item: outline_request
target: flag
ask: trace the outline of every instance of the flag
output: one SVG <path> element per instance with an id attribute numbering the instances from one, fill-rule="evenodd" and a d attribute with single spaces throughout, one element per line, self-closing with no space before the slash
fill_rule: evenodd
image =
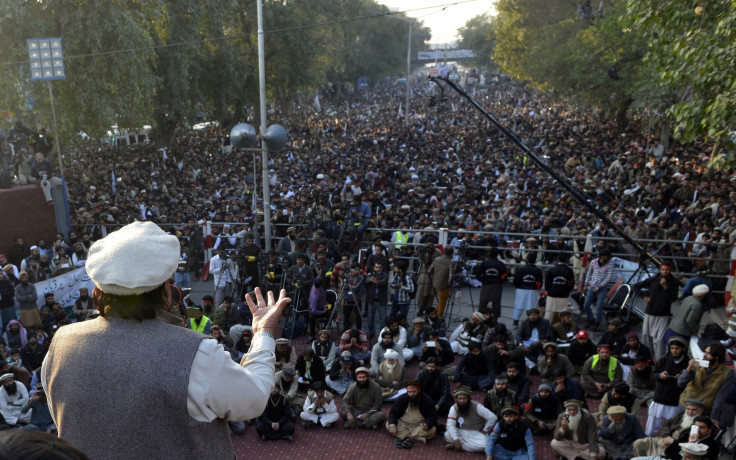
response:
<path id="1" fill-rule="evenodd" d="M 316 110 L 319 111 L 321 110 L 321 106 L 320 104 L 319 97 L 318 93 L 315 92 L 315 96 L 314 103 Z"/>
<path id="2" fill-rule="evenodd" d="M 114 170 L 111 171 L 112 181 L 111 186 L 112 194 L 114 195 L 116 192 L 116 179 L 115 175 Z"/>
<path id="3" fill-rule="evenodd" d="M 402 107 L 401 102 L 398 110 L 397 118 L 401 118 L 403 114 L 402 111 Z"/>

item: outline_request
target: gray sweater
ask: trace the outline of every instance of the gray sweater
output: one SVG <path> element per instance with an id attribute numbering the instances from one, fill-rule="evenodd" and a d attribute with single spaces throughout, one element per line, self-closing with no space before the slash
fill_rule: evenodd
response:
<path id="1" fill-rule="evenodd" d="M 669 327 L 672 331 L 685 336 L 690 336 L 697 335 L 699 330 L 700 322 L 704 312 L 702 306 L 702 301 L 692 294 L 684 299 L 672 318 Z"/>
<path id="2" fill-rule="evenodd" d="M 35 287 L 32 283 L 28 283 L 25 287 L 22 283 L 15 286 L 15 299 L 19 309 L 22 310 L 30 310 L 37 307 L 37 298 L 38 300 L 37 292 Z"/>

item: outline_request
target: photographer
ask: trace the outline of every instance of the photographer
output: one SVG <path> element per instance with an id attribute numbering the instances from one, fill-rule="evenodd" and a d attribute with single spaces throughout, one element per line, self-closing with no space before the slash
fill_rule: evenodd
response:
<path id="1" fill-rule="evenodd" d="M 376 333 L 376 319 L 380 327 L 385 323 L 388 293 L 388 275 L 384 272 L 382 264 L 377 262 L 373 267 L 373 271 L 366 276 L 366 304 L 369 311 L 368 319 L 369 325 L 369 341 L 372 340 Z"/>
<path id="2" fill-rule="evenodd" d="M 285 265 L 280 256 L 279 252 L 275 250 L 271 250 L 268 255 L 269 256 L 268 263 L 266 267 L 266 284 L 268 290 L 277 290 L 281 288 Z"/>
<path id="3" fill-rule="evenodd" d="M 394 277 L 390 287 L 394 290 L 392 301 L 392 307 L 389 316 L 394 318 L 400 312 L 405 318 L 408 312 L 408 308 L 411 301 L 411 295 L 415 290 L 414 282 L 410 276 L 406 275 L 407 261 L 400 260 L 395 263 L 394 270 Z"/>
<path id="4" fill-rule="evenodd" d="M 250 280 L 244 288 L 246 291 L 250 291 L 260 286 L 259 257 L 260 258 L 261 249 L 255 242 L 255 236 L 252 232 L 245 235 L 245 244 L 241 250 L 242 257 L 241 261 L 244 261 L 244 274 L 246 278 L 250 278 Z"/>
<path id="5" fill-rule="evenodd" d="M 232 261 L 227 253 L 225 249 L 215 249 L 216 254 L 210 261 L 210 273 L 212 273 L 214 277 L 215 295 L 215 304 L 218 305 L 222 303 L 224 297 L 229 294 L 232 290 L 234 278 L 233 273 L 234 266 Z"/>
<path id="6" fill-rule="evenodd" d="M 355 195 L 353 198 L 352 204 L 349 209 L 348 214 L 348 218 L 344 225 L 353 224 L 356 226 L 357 240 L 362 241 L 365 230 L 368 225 L 368 221 L 371 217 L 371 209 L 369 204 L 362 201 L 360 195 Z"/>
<path id="7" fill-rule="evenodd" d="M 303 253 L 299 252 L 296 256 L 296 264 L 290 267 L 286 274 L 286 282 L 292 292 L 292 299 L 294 299 L 294 308 L 302 309 L 308 302 L 310 290 L 314 280 L 312 269 L 306 265 L 307 256 Z"/>
<path id="8" fill-rule="evenodd" d="M 435 259 L 439 258 L 442 254 L 435 246 L 437 239 L 433 236 L 428 236 L 424 246 L 419 251 L 418 257 L 420 262 L 416 296 L 417 310 L 420 314 L 425 311 L 433 304 L 435 295 L 435 290 L 429 270 Z M 442 316 L 438 310 L 438 314 L 441 318 Z"/>
<path id="9" fill-rule="evenodd" d="M 348 285 L 340 287 L 345 291 L 345 302 L 343 306 L 344 324 L 344 329 L 347 330 L 354 326 L 359 329 L 362 329 L 361 304 L 363 300 L 361 294 L 365 278 L 361 273 L 360 266 L 358 262 L 353 262 L 350 266 L 350 271 L 347 277 L 342 281 Z"/>
<path id="10" fill-rule="evenodd" d="M 316 324 L 319 319 L 325 317 L 329 312 L 329 308 L 333 307 L 327 304 L 326 291 L 324 288 L 325 279 L 321 277 L 317 277 L 312 285 L 309 300 L 310 311 L 309 322 L 309 342 L 315 341 L 316 331 Z"/>

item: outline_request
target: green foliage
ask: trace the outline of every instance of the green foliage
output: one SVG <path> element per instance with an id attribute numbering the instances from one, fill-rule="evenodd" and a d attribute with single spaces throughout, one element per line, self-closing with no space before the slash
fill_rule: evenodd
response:
<path id="1" fill-rule="evenodd" d="M 149 114 L 156 80 L 150 69 L 154 55 L 150 49 L 152 41 L 142 25 L 145 19 L 136 12 L 125 9 L 121 2 L 107 2 L 80 0 L 71 0 L 48 3 L 33 1 L 18 2 L 6 1 L 0 2 L 0 28 L 3 32 L 3 39 L 0 43 L 0 53 L 4 61 L 22 61 L 22 65 L 0 65 L 0 78 L 3 82 L 1 100 L 2 107 L 22 116 L 26 112 L 31 99 L 36 101 L 30 118 L 49 126 L 50 104 L 47 82 L 30 82 L 26 38 L 61 36 L 65 55 L 80 56 L 65 61 L 67 80 L 52 82 L 61 132 L 72 133 L 81 129 L 95 133 L 103 133 L 115 122 L 129 126 L 138 126 L 137 121 Z M 136 49 L 141 51 L 114 54 L 103 54 L 113 49 Z"/>
<path id="2" fill-rule="evenodd" d="M 581 19 L 575 2 L 556 0 L 497 0 L 498 16 L 493 23 L 495 46 L 493 58 L 503 72 L 530 82 L 540 89 L 552 89 L 575 100 L 603 109 L 603 113 L 625 125 L 626 109 L 632 108 L 665 118 L 652 120 L 665 126 L 674 126 L 674 134 L 686 141 L 701 138 L 713 141 L 726 155 L 710 155 L 714 160 L 736 165 L 736 149 L 733 144 L 734 118 L 736 107 L 734 60 L 736 53 L 736 0 L 720 0 L 699 3 L 682 0 L 661 1 L 611 0 L 602 3 L 603 10 Z"/>
<path id="3" fill-rule="evenodd" d="M 476 66 L 480 68 L 491 69 L 495 67 L 492 57 L 494 53 L 494 48 L 496 39 L 494 29 L 493 18 L 488 13 L 484 13 L 468 20 L 465 26 L 459 30 L 460 39 L 459 43 L 459 47 L 463 49 L 471 49 L 475 51 L 477 57 L 471 62 Z"/>
<path id="4" fill-rule="evenodd" d="M 615 119 L 623 126 L 627 124 L 626 110 L 637 99 L 642 75 L 647 71 L 641 67 L 642 42 L 638 34 L 630 30 L 624 31 L 618 23 L 623 9 L 620 3 L 615 3 L 604 11 L 595 11 L 595 18 L 580 18 L 576 6 L 566 1 L 524 0 L 499 0 L 497 7 L 499 14 L 495 22 L 497 42 L 493 58 L 500 65 L 501 70 L 517 78 L 530 81 L 533 85 L 543 90 L 554 90 L 561 95 L 601 108 L 608 118 Z"/>
<path id="5" fill-rule="evenodd" d="M 48 85 L 44 82 L 30 82 L 26 38 L 61 36 L 66 60 L 67 80 L 52 82 L 63 148 L 81 128 L 94 137 L 103 137 L 110 125 L 117 123 L 121 128 L 133 128 L 152 123 L 156 141 L 166 146 L 177 128 L 189 126 L 203 119 L 218 119 L 225 127 L 246 118 L 246 106 L 258 106 L 258 75 L 256 2 L 219 0 L 0 0 L 0 57 L 0 110 L 23 118 L 27 125 L 52 125 Z M 408 25 L 404 22 L 380 17 L 354 21 L 343 20 L 388 11 L 373 0 L 263 0 L 268 100 L 287 109 L 296 95 L 308 93 L 326 82 L 353 82 L 364 74 L 373 82 L 387 75 L 404 74 Z M 414 50 L 421 49 L 428 31 L 415 21 L 412 36 Z"/>
<path id="6" fill-rule="evenodd" d="M 667 113 L 675 123 L 675 134 L 686 140 L 692 140 L 699 136 L 716 142 L 716 147 L 725 149 L 726 154 L 725 163 L 729 166 L 736 165 L 732 137 L 729 133 L 733 131 L 736 106 L 736 78 L 734 74 L 734 58 L 736 54 L 736 41 L 733 36 L 736 25 L 736 1 L 724 0 L 697 3 L 681 0 L 672 0 L 664 2 L 642 2 L 635 0 L 626 0 L 627 18 L 631 28 L 639 30 L 648 44 L 645 59 L 654 67 L 657 81 L 673 90 L 679 96 L 667 106 Z M 711 155 L 716 162 L 724 158 Z"/>

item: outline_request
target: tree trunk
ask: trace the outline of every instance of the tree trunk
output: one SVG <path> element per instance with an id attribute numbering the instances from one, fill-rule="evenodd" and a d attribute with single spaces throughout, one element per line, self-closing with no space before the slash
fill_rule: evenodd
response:
<path id="1" fill-rule="evenodd" d="M 616 110 L 615 120 L 618 128 L 623 130 L 627 128 L 629 122 L 627 114 L 628 109 L 633 102 L 633 98 L 627 96 L 620 99 L 620 102 Z"/>
<path id="2" fill-rule="evenodd" d="M 158 148 L 169 147 L 174 137 L 176 129 L 176 122 L 167 118 L 164 113 L 157 113 L 155 117 L 156 121 L 156 127 L 153 131 L 151 136 L 154 143 Z"/>

